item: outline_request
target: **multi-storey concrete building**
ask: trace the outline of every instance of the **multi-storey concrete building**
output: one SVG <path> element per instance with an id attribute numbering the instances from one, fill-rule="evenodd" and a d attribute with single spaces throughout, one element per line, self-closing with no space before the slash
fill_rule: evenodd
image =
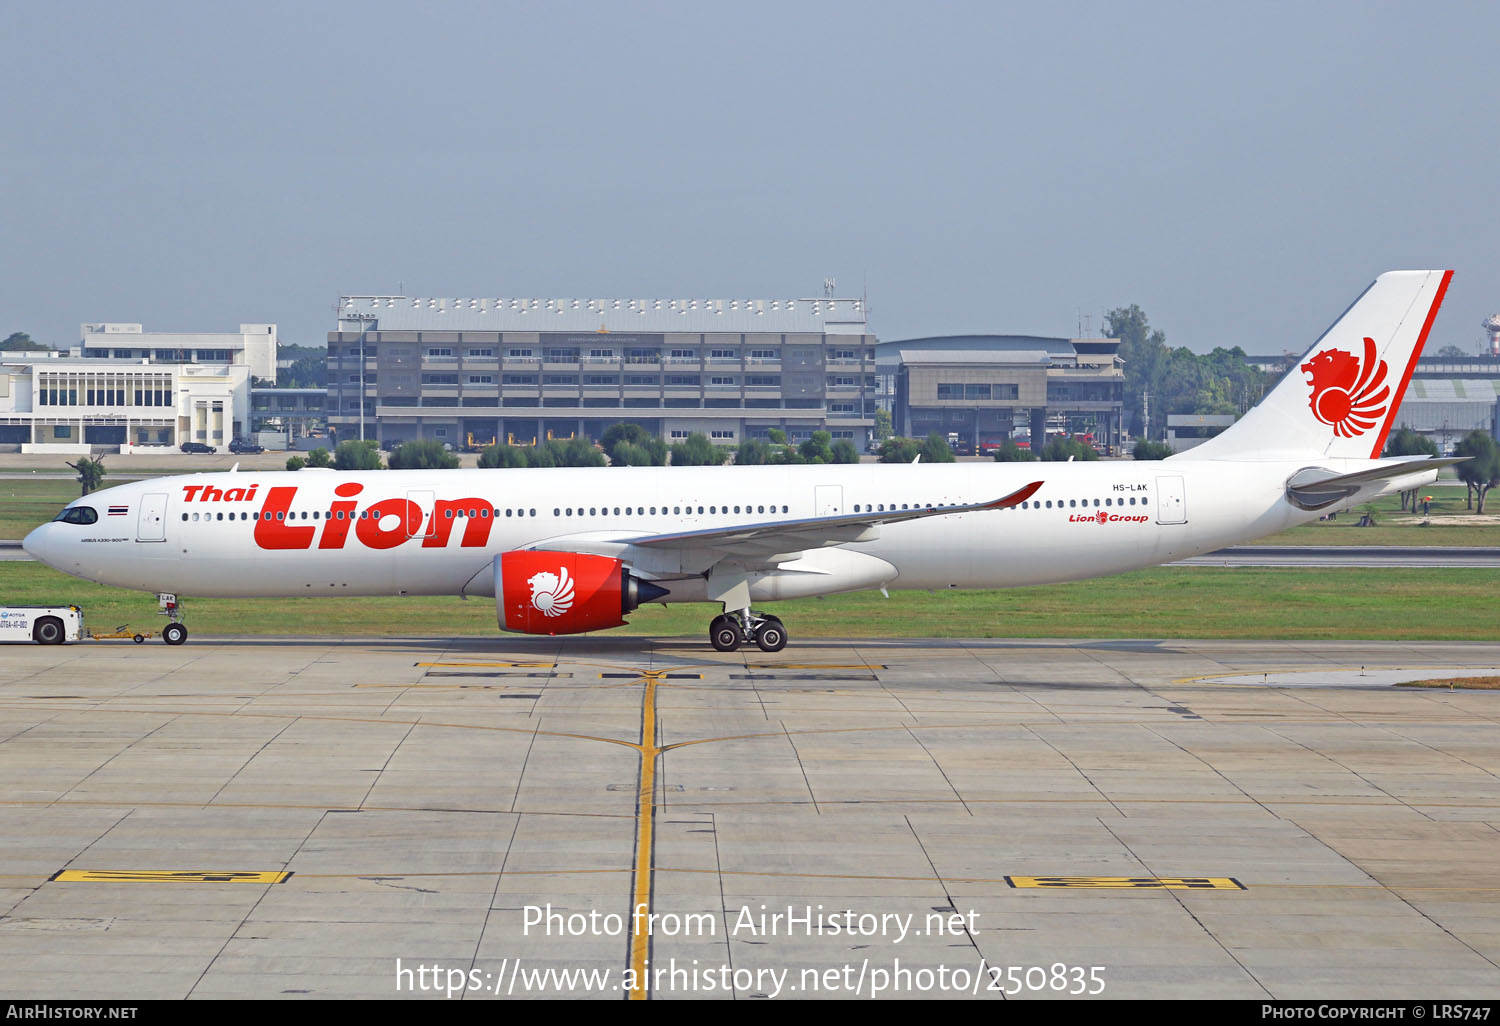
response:
<path id="1" fill-rule="evenodd" d="M 22 452 L 84 454 L 103 446 L 128 451 L 138 447 L 175 447 L 194 440 L 220 449 L 242 431 L 249 409 L 249 372 L 245 364 L 160 364 L 138 359 L 93 358 L 85 359 L 13 353 L 0 360 L 0 446 L 18 446 Z"/>
<path id="2" fill-rule="evenodd" d="M 339 439 L 374 437 L 387 448 L 411 439 L 435 439 L 453 445 L 580 436 L 598 439 L 613 422 L 633 421 L 671 441 L 699 432 L 727 446 L 780 428 L 797 441 L 821 429 L 865 447 L 875 420 L 875 339 L 868 328 L 862 299 L 745 300 L 421 299 L 398 296 L 344 296 L 338 307 L 338 330 L 328 333 L 328 421 Z"/>
<path id="3" fill-rule="evenodd" d="M 921 438 L 933 432 L 957 436 L 964 447 L 977 452 L 1014 436 L 1028 436 L 1040 445 L 1049 429 L 1092 433 L 1100 447 L 1118 447 L 1122 422 L 1124 371 L 1115 339 L 1072 339 L 1029 336 L 963 335 L 884 342 L 879 345 L 881 372 L 893 377 L 893 423 L 897 433 Z"/>
<path id="4" fill-rule="evenodd" d="M 238 332 L 202 332 L 190 333 L 168 332 L 145 332 L 141 324 L 132 323 L 96 322 L 81 325 L 81 343 L 75 354 L 87 358 L 106 358 L 164 363 L 245 365 L 252 377 L 274 384 L 277 372 L 277 325 L 267 323 L 241 324 Z"/>

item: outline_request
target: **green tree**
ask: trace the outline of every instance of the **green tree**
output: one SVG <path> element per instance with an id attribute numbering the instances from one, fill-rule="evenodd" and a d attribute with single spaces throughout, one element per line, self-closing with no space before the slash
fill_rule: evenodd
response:
<path id="1" fill-rule="evenodd" d="M 765 465 L 771 462 L 771 449 L 767 443 L 756 439 L 745 439 L 740 444 L 736 452 L 735 465 L 740 466 L 754 466 Z"/>
<path id="2" fill-rule="evenodd" d="M 923 461 L 929 463 L 949 463 L 956 462 L 956 457 L 945 436 L 933 431 L 921 444 L 921 450 Z"/>
<path id="3" fill-rule="evenodd" d="M 391 453 L 388 463 L 390 469 L 408 470 L 427 469 L 456 469 L 460 463 L 458 456 L 445 448 L 443 443 L 433 440 L 413 440 L 401 444 Z"/>
<path id="4" fill-rule="evenodd" d="M 633 444 L 639 446 L 644 444 L 647 439 L 653 437 L 652 433 L 638 423 L 630 422 L 617 422 L 606 429 L 601 440 L 602 445 L 606 453 L 613 459 L 613 452 L 616 445 L 623 443 Z"/>
<path id="5" fill-rule="evenodd" d="M 101 486 L 106 474 L 103 456 L 96 459 L 82 456 L 77 463 L 68 463 L 77 473 L 77 479 L 81 486 L 81 495 L 86 496 Z"/>
<path id="6" fill-rule="evenodd" d="M 299 471 L 309 464 L 306 459 L 295 455 L 287 458 L 285 465 L 286 471 Z"/>
<path id="7" fill-rule="evenodd" d="M 486 469 L 513 468 L 526 468 L 529 464 L 525 448 L 502 443 L 486 447 L 482 450 L 478 460 L 478 467 Z"/>
<path id="8" fill-rule="evenodd" d="M 326 348 L 283 343 L 277 347 L 278 362 L 283 359 L 292 361 L 289 366 L 277 368 L 275 386 L 286 388 L 327 388 L 327 353 Z"/>
<path id="9" fill-rule="evenodd" d="M 1163 331 L 1151 328 L 1146 316 L 1137 304 L 1106 312 L 1103 334 L 1120 341 L 1118 353 L 1124 364 L 1124 405 L 1131 434 L 1149 438 L 1160 436 L 1167 414 L 1240 414 L 1263 397 L 1269 378 L 1247 363 L 1243 350 L 1217 348 L 1209 354 L 1197 354 L 1186 348 L 1169 349 Z M 1150 425 L 1143 421 L 1144 395 L 1150 395 Z"/>
<path id="10" fill-rule="evenodd" d="M 1120 340 L 1118 351 L 1124 365 L 1124 406 L 1131 433 L 1149 437 L 1152 426 L 1142 419 L 1143 397 L 1160 379 L 1167 355 L 1164 332 L 1150 328 L 1147 317 L 1137 304 L 1108 311 L 1105 315 L 1103 335 Z M 1159 413 L 1153 420 L 1162 419 Z"/>
<path id="11" fill-rule="evenodd" d="M 693 432 L 684 441 L 673 445 L 671 449 L 671 466 L 719 466 L 727 459 L 727 451 L 712 444 L 706 436 L 700 432 Z"/>
<path id="12" fill-rule="evenodd" d="M 566 440 L 550 440 L 547 445 L 554 455 L 554 465 L 562 467 L 601 467 L 606 465 L 605 454 L 587 438 L 579 436 Z"/>
<path id="13" fill-rule="evenodd" d="M 1066 462 L 1070 460 L 1079 461 L 1098 461 L 1098 453 L 1090 446 L 1074 438 L 1057 435 L 1048 440 L 1040 455 L 1041 461 Z"/>
<path id="14" fill-rule="evenodd" d="M 1454 455 L 1467 458 L 1466 461 L 1456 465 L 1458 476 L 1477 496 L 1477 513 L 1483 514 L 1486 495 L 1488 490 L 1500 483 L 1500 449 L 1491 435 L 1482 429 L 1471 432 L 1455 446 Z"/>
<path id="15" fill-rule="evenodd" d="M 787 436 L 784 430 L 776 428 L 770 428 L 768 431 L 768 440 L 773 445 L 783 446 L 788 444 Z"/>
<path id="16" fill-rule="evenodd" d="M 13 332 L 0 343 L 0 351 L 50 351 L 51 347 L 33 340 L 31 336 L 24 332 Z"/>
<path id="17" fill-rule="evenodd" d="M 1384 454 L 1388 457 L 1399 456 L 1421 456 L 1436 457 L 1440 454 L 1436 443 L 1422 434 L 1404 425 L 1390 435 Z M 1406 511 L 1409 503 L 1412 511 L 1416 511 L 1418 488 L 1400 492 L 1401 508 Z"/>
<path id="18" fill-rule="evenodd" d="M 313 449 L 307 453 L 305 461 L 306 466 L 317 468 L 326 468 L 331 466 L 332 462 L 331 453 L 325 448 L 319 447 Z"/>
<path id="19" fill-rule="evenodd" d="M 888 410 L 880 408 L 875 411 L 874 422 L 874 436 L 877 441 L 883 441 L 893 434 L 892 416 Z"/>
<path id="20" fill-rule="evenodd" d="M 997 462 L 1023 462 L 1034 461 L 1038 459 L 1037 455 L 1028 449 L 1022 449 L 1012 438 L 1008 438 L 994 451 L 992 459 Z"/>
<path id="21" fill-rule="evenodd" d="M 1429 438 L 1404 425 L 1391 434 L 1384 452 L 1386 457 L 1420 455 L 1436 457 L 1440 454 L 1437 445 Z"/>
<path id="22" fill-rule="evenodd" d="M 1138 438 L 1132 450 L 1132 458 L 1139 461 L 1151 461 L 1164 460 L 1173 454 L 1170 446 L 1164 442 L 1155 442 L 1145 438 Z"/>
<path id="23" fill-rule="evenodd" d="M 339 443 L 335 451 L 333 462 L 334 469 L 342 471 L 383 469 L 377 441 L 373 439 L 365 440 L 350 440 Z"/>
<path id="24" fill-rule="evenodd" d="M 877 451 L 878 462 L 890 464 L 911 463 L 922 450 L 922 443 L 915 440 L 898 436 L 892 436 L 881 443 Z"/>
<path id="25" fill-rule="evenodd" d="M 831 433 L 825 430 L 814 431 L 809 439 L 803 442 L 799 448 L 800 454 L 805 462 L 826 464 L 833 462 L 833 455 L 831 449 Z"/>
<path id="26" fill-rule="evenodd" d="M 838 464 L 857 464 L 860 458 L 858 451 L 852 441 L 848 439 L 839 439 L 832 444 L 831 449 L 832 458 L 831 462 Z"/>

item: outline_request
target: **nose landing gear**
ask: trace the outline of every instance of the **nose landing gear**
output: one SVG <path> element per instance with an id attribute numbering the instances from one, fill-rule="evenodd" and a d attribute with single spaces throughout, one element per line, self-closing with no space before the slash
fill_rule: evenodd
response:
<path id="1" fill-rule="evenodd" d="M 773 615 L 760 615 L 747 608 L 735 613 L 724 613 L 714 618 L 709 627 L 709 638 L 715 650 L 725 652 L 737 650 L 741 644 L 755 643 L 763 652 L 776 652 L 784 648 L 787 642 L 787 633 L 781 620 Z"/>
<path id="2" fill-rule="evenodd" d="M 161 614 L 169 617 L 171 622 L 162 629 L 161 635 L 166 644 L 175 646 L 183 644 L 187 638 L 188 632 L 182 620 L 184 619 L 180 600 L 175 594 L 159 593 L 158 597 Z"/>

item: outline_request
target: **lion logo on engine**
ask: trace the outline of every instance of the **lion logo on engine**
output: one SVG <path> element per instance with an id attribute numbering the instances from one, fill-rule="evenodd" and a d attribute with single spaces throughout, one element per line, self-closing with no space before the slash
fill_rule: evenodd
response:
<path id="1" fill-rule="evenodd" d="M 531 577 L 528 582 L 531 590 L 531 603 L 534 608 L 549 617 L 557 617 L 568 611 L 572 606 L 574 599 L 573 583 L 565 567 L 560 567 L 558 575 L 548 572 L 540 572 Z"/>

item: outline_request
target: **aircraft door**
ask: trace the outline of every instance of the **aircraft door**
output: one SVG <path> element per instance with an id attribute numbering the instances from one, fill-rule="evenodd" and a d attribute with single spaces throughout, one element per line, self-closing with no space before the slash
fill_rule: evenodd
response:
<path id="1" fill-rule="evenodd" d="M 1158 506 L 1157 523 L 1162 524 L 1183 524 L 1187 522 L 1184 481 L 1181 476 L 1160 476 L 1156 478 L 1158 495 Z"/>
<path id="2" fill-rule="evenodd" d="M 165 542 L 165 515 L 168 496 L 163 493 L 154 493 L 142 496 L 141 506 L 138 515 L 137 542 Z"/>
<path id="3" fill-rule="evenodd" d="M 814 516 L 831 516 L 843 513 L 843 486 L 815 486 L 815 507 Z"/>
<path id="4" fill-rule="evenodd" d="M 417 538 L 429 538 L 434 536 L 437 529 L 436 524 L 435 495 L 433 491 L 423 490 L 419 491 L 409 490 L 406 496 L 408 501 L 417 505 L 422 514 L 415 531 L 412 530 L 408 520 L 408 537 Z"/>

